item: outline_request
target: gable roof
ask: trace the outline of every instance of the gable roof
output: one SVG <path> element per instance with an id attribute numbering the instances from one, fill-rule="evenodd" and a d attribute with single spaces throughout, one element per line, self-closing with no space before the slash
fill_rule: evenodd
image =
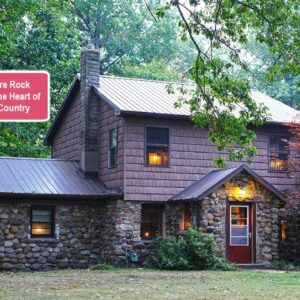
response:
<path id="1" fill-rule="evenodd" d="M 174 201 L 183 200 L 195 200 L 193 199 L 201 200 L 213 192 L 218 188 L 242 172 L 246 172 L 251 176 L 259 183 L 274 194 L 281 199 L 285 199 L 283 193 L 278 190 L 273 186 L 256 173 L 250 169 L 247 165 L 243 164 L 241 166 L 233 168 L 214 170 L 209 173 L 197 181 L 174 196 L 169 199 Z"/>
<path id="2" fill-rule="evenodd" d="M 173 83 L 175 94 L 168 94 L 166 87 L 171 82 L 137 79 L 100 75 L 100 88 L 93 87 L 94 92 L 104 101 L 114 109 L 116 116 L 135 116 L 150 117 L 172 119 L 184 119 L 189 120 L 190 116 L 190 110 L 188 105 L 184 105 L 179 108 L 175 108 L 174 104 L 181 95 L 176 88 L 182 84 L 177 83 Z M 269 123 L 282 124 L 295 121 L 300 113 L 300 112 L 285 104 L 272 98 L 265 94 L 257 91 L 252 91 L 251 96 L 256 102 L 264 104 L 269 108 L 269 112 L 271 116 Z M 75 78 L 62 106 L 49 130 L 45 140 L 46 144 L 50 145 L 53 137 L 64 115 L 71 103 L 74 95 L 79 88 L 80 76 L 79 73 Z M 193 89 L 195 85 L 191 84 L 183 84 L 183 86 L 189 90 Z"/>
<path id="3" fill-rule="evenodd" d="M 190 110 L 188 105 L 184 105 L 179 108 L 175 108 L 174 104 L 181 95 L 176 87 L 180 87 L 182 85 L 178 83 L 172 83 L 174 86 L 174 94 L 168 94 L 166 87 L 171 82 L 149 80 L 125 78 L 109 76 L 101 76 L 100 81 L 100 86 L 97 90 L 99 95 L 107 99 L 119 115 L 132 114 L 154 114 L 172 117 L 181 117 L 189 118 L 190 114 Z M 258 91 L 252 91 L 250 95 L 253 100 L 257 103 L 261 103 L 268 107 L 271 117 L 270 122 L 281 123 L 285 123 L 295 121 L 295 119 L 300 113 L 300 112 L 285 104 L 272 98 L 265 94 Z M 182 84 L 186 89 L 192 91 L 195 86 L 194 84 Z"/>
<path id="4" fill-rule="evenodd" d="M 109 189 L 102 183 L 98 179 L 84 178 L 78 173 L 78 165 L 76 162 L 63 160 L 51 159 L 13 158 L 6 158 L 0 157 L 0 195 L 15 196 L 48 196 L 57 197 L 86 198 L 96 198 L 100 199 L 107 198 L 120 197 L 121 193 L 117 190 L 113 189 Z"/>

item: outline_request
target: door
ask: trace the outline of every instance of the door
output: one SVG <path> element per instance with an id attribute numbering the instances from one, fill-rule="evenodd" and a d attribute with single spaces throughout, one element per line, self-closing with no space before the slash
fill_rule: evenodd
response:
<path id="1" fill-rule="evenodd" d="M 248 263 L 252 263 L 252 240 L 253 218 L 252 203 L 229 203 L 229 208 L 227 222 L 227 240 L 228 258 L 230 262 L 244 264 Z"/>

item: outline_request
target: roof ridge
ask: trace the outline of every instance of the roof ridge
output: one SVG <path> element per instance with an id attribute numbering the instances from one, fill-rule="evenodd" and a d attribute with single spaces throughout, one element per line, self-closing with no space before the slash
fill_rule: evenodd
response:
<path id="1" fill-rule="evenodd" d="M 43 158 L 27 157 L 14 157 L 4 156 L 0 156 L 0 159 L 4 159 L 19 160 L 43 160 L 58 161 L 71 162 L 75 162 L 75 163 L 78 161 L 74 160 L 61 159 L 53 158 Z"/>
<path id="2" fill-rule="evenodd" d="M 176 81 L 162 80 L 148 79 L 132 77 L 126 77 L 110 75 L 100 75 L 100 79 L 102 77 L 112 79 L 116 79 L 125 80 L 150 82 L 157 83 L 175 84 L 177 84 L 190 85 L 195 86 L 196 84 L 183 81 Z"/>

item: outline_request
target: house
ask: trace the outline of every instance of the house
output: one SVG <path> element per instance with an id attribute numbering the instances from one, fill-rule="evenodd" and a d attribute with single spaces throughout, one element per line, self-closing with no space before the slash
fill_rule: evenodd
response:
<path id="1" fill-rule="evenodd" d="M 272 119 L 266 125 L 254 129 L 258 135 L 255 144 L 260 152 L 249 166 L 244 162 L 232 162 L 227 169 L 214 170 L 213 160 L 217 153 L 216 148 L 208 139 L 206 129 L 196 129 L 189 118 L 188 107 L 174 108 L 177 94 L 167 94 L 165 82 L 99 76 L 99 52 L 88 48 L 82 53 L 80 76 L 76 76 L 67 96 L 46 137 L 46 144 L 52 147 L 52 159 L 0 158 L 0 165 L 0 267 L 6 270 L 37 270 L 68 267 L 77 268 L 103 262 L 110 262 L 120 266 L 138 261 L 143 262 L 154 250 L 153 239 L 156 235 L 181 234 L 190 226 L 196 226 L 215 236 L 219 257 L 241 264 L 263 264 L 267 266 L 279 255 L 280 224 L 278 218 L 278 210 L 284 198 L 284 191 L 296 189 L 295 179 L 288 173 L 287 162 L 290 154 L 284 142 L 291 137 L 284 123 L 295 120 L 297 111 L 259 92 L 252 92 L 252 98 L 269 106 Z"/>

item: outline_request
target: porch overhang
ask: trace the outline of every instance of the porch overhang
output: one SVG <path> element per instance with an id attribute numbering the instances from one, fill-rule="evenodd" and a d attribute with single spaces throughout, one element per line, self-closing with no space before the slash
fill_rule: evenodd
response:
<path id="1" fill-rule="evenodd" d="M 245 172 L 250 175 L 253 179 L 280 199 L 284 201 L 285 195 L 255 172 L 249 168 L 246 164 L 243 164 L 238 167 L 223 169 L 214 170 L 207 174 L 199 180 L 175 195 L 168 200 L 171 201 L 180 201 L 201 200 L 216 190 L 224 184 L 229 181 L 240 173 Z"/>

